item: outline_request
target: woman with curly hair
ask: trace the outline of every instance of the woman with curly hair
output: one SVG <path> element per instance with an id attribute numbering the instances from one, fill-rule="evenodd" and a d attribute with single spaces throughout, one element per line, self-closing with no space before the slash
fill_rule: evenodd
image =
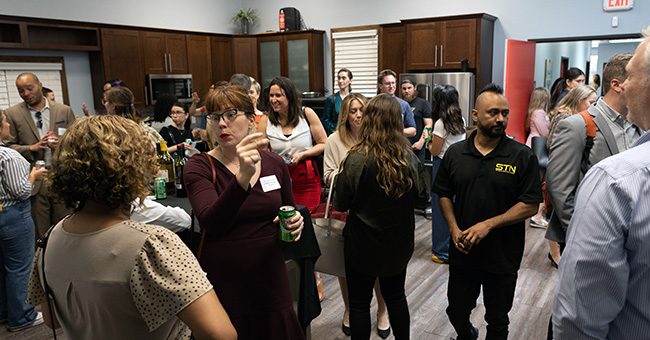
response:
<path id="1" fill-rule="evenodd" d="M 36 253 L 27 300 L 41 305 L 45 321 L 51 327 L 62 327 L 68 337 L 80 339 L 148 339 L 189 338 L 190 330 L 197 339 L 235 339 L 236 333 L 209 281 L 190 251 L 174 233 L 158 226 L 136 223 L 130 219 L 131 203 L 138 198 L 141 202 L 150 191 L 150 183 L 158 169 L 157 160 L 153 146 L 140 141 L 144 131 L 140 125 L 128 119 L 112 115 L 82 118 L 76 121 L 61 138 L 54 156 L 58 166 L 50 172 L 51 191 L 75 211 L 49 230 L 45 246 Z"/>
<path id="2" fill-rule="evenodd" d="M 334 207 L 340 211 L 350 211 L 343 233 L 345 239 L 344 252 L 350 307 L 350 326 L 353 339 L 368 339 L 370 335 L 370 303 L 374 283 L 378 277 L 381 291 L 387 306 L 390 322 L 396 339 L 409 339 L 410 318 L 404 288 L 407 264 L 413 252 L 414 242 L 414 217 L 413 210 L 417 199 L 426 200 L 427 195 L 424 180 L 424 170 L 403 134 L 403 126 L 400 104 L 388 94 L 381 94 L 374 97 L 365 108 L 363 122 L 359 135 L 359 141 L 350 151 L 336 180 Z"/>

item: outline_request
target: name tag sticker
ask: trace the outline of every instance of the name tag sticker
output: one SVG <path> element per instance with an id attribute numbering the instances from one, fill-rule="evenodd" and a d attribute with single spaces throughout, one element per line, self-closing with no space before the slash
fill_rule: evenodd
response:
<path id="1" fill-rule="evenodd" d="M 261 177 L 260 179 L 260 183 L 264 192 L 267 192 L 275 190 L 282 188 L 281 187 L 276 176 L 275 175 L 271 175 L 269 176 Z"/>
<path id="2" fill-rule="evenodd" d="M 58 132 L 57 132 L 59 136 L 62 136 L 67 130 L 68 129 L 62 128 L 58 128 Z"/>

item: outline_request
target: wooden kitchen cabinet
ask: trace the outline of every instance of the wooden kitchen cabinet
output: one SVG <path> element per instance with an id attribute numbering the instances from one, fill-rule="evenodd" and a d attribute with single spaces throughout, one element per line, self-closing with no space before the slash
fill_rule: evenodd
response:
<path id="1" fill-rule="evenodd" d="M 188 72 L 188 73 L 192 74 L 193 86 L 193 90 L 198 92 L 200 97 L 207 92 L 212 82 L 212 77 L 211 38 L 207 35 L 191 35 L 186 35 Z"/>
<path id="2" fill-rule="evenodd" d="M 467 59 L 470 67 L 476 67 L 476 36 L 477 19 L 464 19 L 462 20 L 455 20 L 406 24 L 406 47 L 408 51 L 406 61 L 408 70 L 427 70 L 460 68 L 462 59 Z"/>
<path id="3" fill-rule="evenodd" d="M 379 42 L 379 70 L 390 69 L 399 74 L 403 73 L 405 70 L 404 66 L 405 60 L 405 27 L 401 24 L 387 24 L 385 25 L 381 25 L 381 30 Z"/>
<path id="4" fill-rule="evenodd" d="M 456 72 L 462 70 L 462 61 L 467 59 L 467 71 L 476 73 L 476 89 L 479 90 L 491 80 L 494 24 L 496 17 L 482 13 L 459 16 L 405 20 L 401 21 L 405 27 L 406 53 L 405 67 L 407 72 Z"/>
<path id="5" fill-rule="evenodd" d="M 94 53 L 90 55 L 90 61 L 92 73 L 93 89 L 96 94 L 101 94 L 103 84 L 106 80 L 117 79 L 123 80 L 134 94 L 136 107 L 140 109 L 144 107 L 145 103 L 145 73 L 143 67 L 142 46 L 140 36 L 140 32 L 136 30 L 112 29 L 105 29 L 101 28 L 102 48 L 101 53 Z M 101 107 L 101 95 L 95 97 L 95 107 Z"/>
<path id="6" fill-rule="evenodd" d="M 233 72 L 233 47 L 232 38 L 229 36 L 213 36 L 211 39 L 211 52 L 212 74 L 212 79 L 213 83 L 220 81 L 228 81 Z"/>
<path id="7" fill-rule="evenodd" d="M 232 68 L 231 73 L 226 76 L 224 80 L 228 81 L 233 73 L 242 73 L 253 77 L 259 80 L 257 59 L 258 51 L 257 39 L 253 36 L 236 36 L 232 38 Z"/>
<path id="8" fill-rule="evenodd" d="M 144 69 L 146 74 L 162 74 L 166 73 L 173 74 L 181 74 L 188 73 L 188 67 L 186 37 L 184 34 L 145 31 L 141 33 L 143 57 L 144 59 Z"/>
<path id="9" fill-rule="evenodd" d="M 323 31 L 311 30 L 303 31 L 257 35 L 258 44 L 260 83 L 265 88 L 275 76 L 284 76 L 290 78 L 300 93 L 311 91 L 324 93 L 323 48 Z"/>

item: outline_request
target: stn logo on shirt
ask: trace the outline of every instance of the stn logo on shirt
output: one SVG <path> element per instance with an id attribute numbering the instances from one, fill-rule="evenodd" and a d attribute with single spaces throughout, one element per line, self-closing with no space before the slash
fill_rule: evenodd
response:
<path id="1" fill-rule="evenodd" d="M 506 173 L 514 175 L 516 172 L 517 167 L 512 165 L 500 163 L 497 163 L 495 167 L 495 171 L 499 172 Z"/>

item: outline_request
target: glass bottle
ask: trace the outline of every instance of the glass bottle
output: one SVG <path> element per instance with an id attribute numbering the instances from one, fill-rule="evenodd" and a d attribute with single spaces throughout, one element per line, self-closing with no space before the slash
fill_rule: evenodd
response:
<path id="1" fill-rule="evenodd" d="M 168 151 L 166 141 L 162 140 L 160 143 L 160 148 L 158 152 L 158 162 L 159 160 L 161 170 L 160 171 L 159 177 L 165 178 L 167 195 L 173 194 L 175 190 L 175 176 L 174 161 Z"/>
<path id="2" fill-rule="evenodd" d="M 175 167 L 174 165 L 176 175 L 175 177 L 175 181 L 176 197 L 188 197 L 186 192 L 184 183 L 183 174 L 184 166 L 186 162 L 185 151 L 184 145 L 182 144 L 177 147 L 175 162 Z"/>

